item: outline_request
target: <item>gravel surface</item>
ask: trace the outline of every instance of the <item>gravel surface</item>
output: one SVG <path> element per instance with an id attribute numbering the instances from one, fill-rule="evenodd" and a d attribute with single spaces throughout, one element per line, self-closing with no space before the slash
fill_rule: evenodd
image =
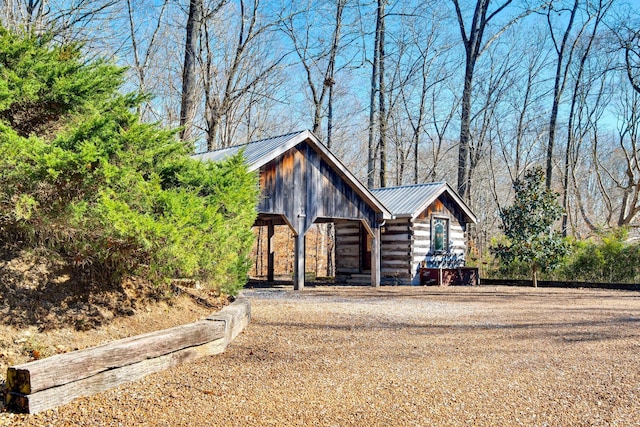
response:
<path id="1" fill-rule="evenodd" d="M 252 303 L 252 323 L 223 353 L 148 377 L 143 380 L 36 415 L 0 414 L 0 426 L 266 426 L 270 425 L 331 426 L 357 425 L 368 426 L 640 426 L 640 293 L 616 291 L 478 287 L 434 288 L 414 287 L 353 288 L 316 287 L 300 293 L 284 289 L 256 289 L 244 291 Z"/>

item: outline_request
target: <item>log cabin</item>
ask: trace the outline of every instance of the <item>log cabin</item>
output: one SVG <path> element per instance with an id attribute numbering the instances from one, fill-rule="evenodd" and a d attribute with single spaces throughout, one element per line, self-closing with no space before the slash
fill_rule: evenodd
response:
<path id="1" fill-rule="evenodd" d="M 380 286 L 380 226 L 392 218 L 391 213 L 310 131 L 301 131 L 214 151 L 197 154 L 192 157 L 204 161 L 220 161 L 242 151 L 249 170 L 258 172 L 261 196 L 257 206 L 258 214 L 255 226 L 266 226 L 268 230 L 267 247 L 267 282 L 274 282 L 274 262 L 277 248 L 273 245 L 274 227 L 284 225 L 289 226 L 294 235 L 294 268 L 293 277 L 294 289 L 303 290 L 305 282 L 305 235 L 312 225 L 322 223 L 349 224 L 366 235 L 368 246 L 367 258 L 362 264 L 368 268 L 371 286 Z M 341 243 L 336 242 L 336 258 L 342 252 Z M 350 245 L 350 241 L 344 243 Z"/>
<path id="2" fill-rule="evenodd" d="M 387 220 L 382 228 L 381 241 L 381 282 L 387 284 L 397 284 L 416 285 L 420 284 L 420 267 L 447 269 L 463 267 L 468 243 L 466 239 L 468 224 L 476 223 L 476 216 L 451 186 L 445 182 L 430 183 L 373 189 L 372 193 L 393 214 L 393 219 Z"/>

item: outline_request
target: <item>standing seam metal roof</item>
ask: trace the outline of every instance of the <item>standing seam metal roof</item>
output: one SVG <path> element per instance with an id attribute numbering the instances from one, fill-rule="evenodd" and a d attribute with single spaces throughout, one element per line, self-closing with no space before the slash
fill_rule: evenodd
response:
<path id="1" fill-rule="evenodd" d="M 443 182 L 431 183 L 372 189 L 372 193 L 397 217 L 413 216 L 425 203 L 425 201 L 435 199 L 442 191 L 447 184 Z"/>
<path id="2" fill-rule="evenodd" d="M 476 223 L 476 217 L 470 209 L 451 187 L 445 181 L 440 182 L 410 185 L 394 187 L 388 187 L 373 189 L 371 191 L 378 200 L 396 217 L 415 217 L 418 215 L 439 197 L 442 193 L 446 192 L 450 194 L 454 200 L 458 203 L 470 221 Z"/>
<path id="3" fill-rule="evenodd" d="M 304 132 L 294 132 L 288 134 L 251 142 L 241 145 L 226 148 L 218 150 L 195 154 L 192 158 L 214 162 L 219 161 L 237 154 L 242 149 L 244 149 L 244 156 L 247 163 L 252 169 L 259 164 L 261 159 L 268 156 L 291 140 Z"/>

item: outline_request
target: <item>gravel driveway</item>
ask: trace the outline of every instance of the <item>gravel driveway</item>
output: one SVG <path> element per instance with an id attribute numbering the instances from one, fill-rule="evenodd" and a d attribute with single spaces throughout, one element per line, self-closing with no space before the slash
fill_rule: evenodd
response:
<path id="1" fill-rule="evenodd" d="M 33 416 L 14 415 L 0 420 L 26 426 L 287 426 L 470 426 L 640 426 L 640 293 L 618 291 L 477 287 L 383 287 L 378 290 L 366 287 L 308 287 L 301 293 L 285 289 L 256 289 L 244 291 L 252 303 L 252 323 L 222 354 L 144 378 L 140 381 Z"/>

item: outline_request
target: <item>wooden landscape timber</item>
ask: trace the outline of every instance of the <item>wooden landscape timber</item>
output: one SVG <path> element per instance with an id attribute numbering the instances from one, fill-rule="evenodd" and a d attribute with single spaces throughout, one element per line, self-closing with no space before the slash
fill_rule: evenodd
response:
<path id="1" fill-rule="evenodd" d="M 204 356 L 218 354 L 224 351 L 226 347 L 250 322 L 250 302 L 244 298 L 239 298 L 230 305 L 202 321 L 128 338 L 91 348 L 58 355 L 8 368 L 6 405 L 12 411 L 34 414 L 67 403 L 78 397 L 87 396 L 113 388 L 125 383 L 139 379 L 151 373 L 161 371 Z"/>

